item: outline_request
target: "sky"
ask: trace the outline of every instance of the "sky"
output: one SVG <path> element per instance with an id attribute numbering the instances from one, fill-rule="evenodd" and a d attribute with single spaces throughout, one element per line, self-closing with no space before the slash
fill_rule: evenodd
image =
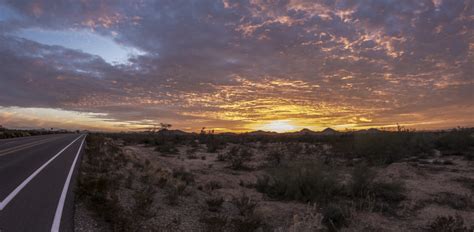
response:
<path id="1" fill-rule="evenodd" d="M 13 128 L 60 128 L 116 131 L 141 130 L 161 123 L 171 123 L 174 129 L 197 132 L 203 127 L 220 132 L 228 131 L 239 132 L 256 130 L 293 131 L 309 128 L 316 131 L 331 127 L 339 130 L 390 127 L 399 124 L 409 128 L 426 130 L 474 126 L 474 0 L 256 0 L 63 0 L 44 0 L 30 1 L 0 0 L 0 125 Z"/>

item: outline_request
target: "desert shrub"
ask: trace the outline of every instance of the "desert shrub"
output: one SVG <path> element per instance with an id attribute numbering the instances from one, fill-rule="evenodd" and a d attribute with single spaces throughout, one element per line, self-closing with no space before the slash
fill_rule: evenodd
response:
<path id="1" fill-rule="evenodd" d="M 198 148 L 196 147 L 191 147 L 187 149 L 186 148 L 186 153 L 187 155 L 191 155 L 197 152 Z"/>
<path id="2" fill-rule="evenodd" d="M 56 134 L 71 133 L 70 131 L 56 131 L 36 130 L 27 130 L 13 129 L 9 129 L 5 128 L 0 125 L 0 139 L 14 138 L 21 137 L 31 136 L 40 135 Z"/>
<path id="3" fill-rule="evenodd" d="M 204 216 L 200 218 L 200 222 L 205 224 L 205 230 L 211 232 L 221 231 L 225 231 L 225 228 L 228 220 L 227 216 L 223 215 L 218 215 L 216 216 Z"/>
<path id="4" fill-rule="evenodd" d="M 141 143 L 145 144 L 146 145 L 150 145 L 154 144 L 154 141 L 152 139 L 148 138 L 144 138 Z"/>
<path id="5" fill-rule="evenodd" d="M 192 154 L 188 154 L 186 157 L 189 159 L 196 159 L 199 157 L 195 154 L 191 153 Z"/>
<path id="6" fill-rule="evenodd" d="M 239 216 L 232 219 L 231 224 L 232 231 L 238 232 L 245 231 L 252 232 L 265 225 L 259 215 L 255 214 L 255 209 L 258 204 L 248 196 L 244 194 L 242 196 L 233 199 L 233 203 L 239 211 Z"/>
<path id="7" fill-rule="evenodd" d="M 128 173 L 130 174 L 126 177 L 125 182 L 125 187 L 129 189 L 132 189 L 135 176 L 134 177 L 133 173 Z"/>
<path id="8" fill-rule="evenodd" d="M 108 178 L 104 176 L 90 177 L 86 177 L 82 176 L 84 177 L 80 177 L 77 190 L 78 196 L 81 200 L 85 202 L 87 207 L 113 226 L 116 225 L 122 227 L 120 221 L 123 217 L 120 215 L 116 215 L 114 212 L 118 210 L 122 212 L 124 211 L 119 204 L 117 196 L 112 188 L 113 184 Z"/>
<path id="9" fill-rule="evenodd" d="M 181 196 L 182 195 L 190 195 L 190 192 L 186 191 L 187 189 L 187 185 L 180 183 L 179 183 L 175 186 L 177 191 L 176 192 L 177 194 Z"/>
<path id="10" fill-rule="evenodd" d="M 283 158 L 284 158 L 284 154 L 281 151 L 277 150 L 272 150 L 268 152 L 265 157 L 266 160 L 271 163 L 278 166 L 279 165 L 280 165 Z"/>
<path id="11" fill-rule="evenodd" d="M 241 217 L 233 218 L 231 221 L 231 227 L 233 231 L 238 232 L 251 232 L 256 231 L 264 225 L 261 218 L 256 215 L 252 215 L 252 216 L 245 217 Z"/>
<path id="12" fill-rule="evenodd" d="M 217 161 L 221 161 L 222 162 L 228 160 L 229 156 L 225 153 L 219 153 L 217 156 Z"/>
<path id="13" fill-rule="evenodd" d="M 192 139 L 190 141 L 189 139 L 188 145 L 192 146 L 190 147 L 197 150 L 199 148 L 199 144 L 196 140 Z"/>
<path id="14" fill-rule="evenodd" d="M 463 185 L 463 186 L 471 191 L 471 193 L 474 193 L 474 179 L 472 178 L 464 177 L 460 177 L 455 180 Z"/>
<path id="15" fill-rule="evenodd" d="M 148 218 L 154 216 L 154 212 L 152 208 L 152 205 L 154 201 L 154 195 L 156 192 L 153 186 L 144 186 L 140 189 L 135 191 L 133 195 L 134 201 L 135 199 L 135 203 L 133 207 L 133 213 L 141 217 Z"/>
<path id="16" fill-rule="evenodd" d="M 120 180 L 124 178 L 116 171 L 124 164 L 116 157 L 123 156 L 118 148 L 112 148 L 112 144 L 106 142 L 105 137 L 92 134 L 87 137 L 85 153 L 79 174 L 78 183 L 76 190 L 77 196 L 79 200 L 85 203 L 86 207 L 109 224 L 113 231 L 129 231 L 136 227 L 136 223 L 133 221 L 129 211 L 120 205 L 117 194 L 117 188 L 121 185 Z"/>
<path id="17" fill-rule="evenodd" d="M 234 198 L 232 202 L 237 208 L 238 209 L 241 216 L 244 216 L 253 214 L 255 209 L 257 205 L 258 204 L 254 201 L 248 196 L 244 194 L 243 195 L 237 198 Z"/>
<path id="18" fill-rule="evenodd" d="M 383 211 L 388 211 L 395 207 L 401 201 L 406 198 L 403 194 L 405 190 L 403 183 L 398 181 L 386 182 L 375 181 L 375 172 L 369 167 L 365 165 L 359 165 L 354 168 L 351 176 L 351 180 L 348 185 L 348 192 L 352 198 L 356 201 L 359 209 L 368 209 L 370 210 L 375 209 Z"/>
<path id="19" fill-rule="evenodd" d="M 218 151 L 221 147 L 220 141 L 219 141 L 216 139 L 212 139 L 210 140 L 206 143 L 207 151 L 207 152 L 212 153 L 214 153 Z"/>
<path id="20" fill-rule="evenodd" d="M 469 161 L 474 161 L 474 152 L 472 151 L 470 152 L 468 152 L 464 153 L 464 158 Z"/>
<path id="21" fill-rule="evenodd" d="M 162 144 L 161 144 L 156 147 L 155 150 L 163 154 L 176 154 L 178 153 L 178 149 L 175 147 L 177 146 L 171 143 L 167 142 Z"/>
<path id="22" fill-rule="evenodd" d="M 186 183 L 187 184 L 194 183 L 194 175 L 190 172 L 186 171 L 182 166 L 181 168 L 173 170 L 172 175 L 173 177 L 178 179 Z"/>
<path id="23" fill-rule="evenodd" d="M 244 147 L 240 149 L 239 152 L 238 156 L 243 157 L 241 158 L 245 161 L 250 161 L 253 155 L 253 154 L 250 150 L 249 148 Z"/>
<path id="24" fill-rule="evenodd" d="M 362 134 L 356 136 L 354 142 L 354 148 L 357 155 L 362 157 L 367 158 L 368 162 L 375 164 L 389 164 L 397 161 L 409 155 L 408 147 L 407 145 L 410 139 L 410 134 L 403 132 L 398 133 L 392 132 L 391 133 L 369 134 Z"/>
<path id="25" fill-rule="evenodd" d="M 179 195 L 180 197 L 179 191 L 177 186 L 171 186 L 166 190 L 165 195 L 165 199 L 168 205 L 178 205 L 179 201 Z"/>
<path id="26" fill-rule="evenodd" d="M 352 195 L 356 197 L 366 197 L 371 192 L 373 183 L 375 176 L 375 175 L 374 171 L 367 166 L 365 165 L 357 165 L 352 172 L 351 181 L 349 185 L 351 195 Z"/>
<path id="27" fill-rule="evenodd" d="M 318 206 L 317 204 L 308 204 L 305 210 L 304 211 L 300 211 L 297 215 L 298 220 L 294 220 L 290 223 L 288 228 L 284 228 L 286 229 L 283 231 L 300 232 L 305 232 L 324 231 L 325 227 L 322 222 L 323 216 L 321 210 Z"/>
<path id="28" fill-rule="evenodd" d="M 474 203 L 473 196 L 471 195 L 462 195 L 446 192 L 442 192 L 444 193 L 439 193 L 434 199 L 433 201 L 438 204 L 442 205 L 446 205 L 454 209 L 461 210 L 469 209 L 470 208 L 474 208 Z"/>
<path id="29" fill-rule="evenodd" d="M 155 185 L 160 188 L 162 188 L 166 186 L 169 180 L 168 179 L 166 176 L 160 176 L 159 178 L 155 179 L 154 184 Z"/>
<path id="30" fill-rule="evenodd" d="M 236 170 L 242 170 L 251 169 L 244 163 L 250 160 L 253 154 L 251 152 L 248 148 L 238 148 L 237 152 L 236 153 L 234 148 L 233 148 L 229 151 L 228 155 L 228 159 L 230 162 L 230 168 Z"/>
<path id="31" fill-rule="evenodd" d="M 465 226 L 464 225 L 464 221 L 462 217 L 458 215 L 454 216 L 456 217 L 450 216 L 440 216 L 435 219 L 428 227 L 428 230 L 432 232 L 469 232 L 474 231 L 474 227 L 471 227 L 471 229 L 469 229 Z"/>
<path id="32" fill-rule="evenodd" d="M 139 181 L 144 184 L 147 185 L 151 184 L 153 179 L 151 175 L 149 173 L 145 173 L 145 174 L 140 175 Z"/>
<path id="33" fill-rule="evenodd" d="M 373 187 L 373 191 L 376 198 L 384 201 L 385 202 L 393 204 L 398 204 L 398 203 L 406 198 L 404 194 L 403 193 L 405 190 L 403 182 L 398 181 L 395 181 L 391 182 L 375 182 Z"/>
<path id="34" fill-rule="evenodd" d="M 240 150 L 238 146 L 231 146 L 229 150 L 225 153 L 219 153 L 217 156 L 217 161 L 225 161 L 229 160 L 233 157 L 238 155 L 239 151 Z"/>
<path id="35" fill-rule="evenodd" d="M 206 199 L 206 203 L 208 207 L 208 210 L 212 212 L 218 212 L 221 207 L 224 201 L 225 200 L 221 197 L 211 197 L 213 198 Z"/>
<path id="36" fill-rule="evenodd" d="M 456 129 L 449 132 L 446 132 L 440 135 L 436 142 L 436 147 L 441 150 L 448 150 L 465 152 L 472 148 L 474 148 L 474 141 L 473 130 L 471 129 Z"/>
<path id="37" fill-rule="evenodd" d="M 213 191 L 213 190 L 222 188 L 222 186 L 220 182 L 216 181 L 212 180 L 214 181 L 210 181 L 205 184 L 205 188 L 208 190 Z"/>
<path id="38" fill-rule="evenodd" d="M 434 147 L 435 137 L 432 133 L 402 131 L 396 132 L 360 133 L 355 133 L 336 136 L 329 136 L 323 140 L 325 142 L 331 145 L 333 150 L 337 153 L 349 158 L 357 157 L 364 158 L 369 164 L 376 165 L 384 165 L 396 162 L 407 157 L 430 153 Z"/>
<path id="39" fill-rule="evenodd" d="M 244 162 L 244 161 L 241 157 L 237 156 L 235 156 L 230 158 L 230 165 L 231 169 L 238 170 L 240 170 L 245 169 Z"/>
<path id="40" fill-rule="evenodd" d="M 239 146 L 232 146 L 227 153 L 228 156 L 234 156 L 238 155 L 239 150 L 240 150 Z"/>
<path id="41" fill-rule="evenodd" d="M 265 175 L 257 177 L 257 181 L 256 182 L 255 187 L 257 191 L 262 193 L 266 193 L 269 191 L 271 191 L 270 186 L 271 188 L 270 182 L 270 178 L 268 175 Z"/>
<path id="42" fill-rule="evenodd" d="M 330 230 L 328 231 L 337 231 L 344 226 L 346 226 L 349 224 L 350 212 L 347 207 L 341 205 L 329 204 L 328 206 L 324 208 L 322 213 L 323 215 L 322 223 Z"/>
<path id="43" fill-rule="evenodd" d="M 338 183 L 336 173 L 328 167 L 317 162 L 305 163 L 295 162 L 283 167 L 275 168 L 269 171 L 270 177 L 268 180 L 262 178 L 257 184 L 259 191 L 266 193 L 269 197 L 284 200 L 296 200 L 304 202 L 313 202 L 326 203 L 335 197 L 342 189 L 340 184 Z"/>
<path id="44" fill-rule="evenodd" d="M 218 151 L 224 144 L 225 143 L 221 140 L 221 136 L 214 134 L 214 130 L 208 131 L 206 132 L 204 127 L 201 131 L 201 132 L 198 137 L 199 142 L 203 144 L 206 144 L 207 152 L 214 153 Z"/>
<path id="45" fill-rule="evenodd" d="M 286 146 L 287 151 L 293 156 L 296 156 L 302 153 L 304 148 L 300 143 L 287 143 Z"/>

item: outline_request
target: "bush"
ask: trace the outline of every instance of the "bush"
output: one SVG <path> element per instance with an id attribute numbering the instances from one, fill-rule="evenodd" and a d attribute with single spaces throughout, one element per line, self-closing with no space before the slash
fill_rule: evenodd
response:
<path id="1" fill-rule="evenodd" d="M 286 147 L 289 153 L 293 155 L 294 156 L 296 156 L 302 153 L 304 148 L 301 144 L 297 143 L 288 143 L 287 142 Z"/>
<path id="2" fill-rule="evenodd" d="M 474 193 L 474 178 L 464 177 L 460 177 L 455 180 L 463 185 L 463 186 L 471 191 L 471 193 Z"/>
<path id="3" fill-rule="evenodd" d="M 155 151 L 157 151 L 163 154 L 177 154 L 178 152 L 178 150 L 175 145 L 168 142 L 163 144 L 158 145 L 155 149 Z"/>
<path id="4" fill-rule="evenodd" d="M 257 181 L 257 190 L 266 193 L 269 197 L 284 200 L 296 200 L 304 202 L 310 202 L 327 203 L 337 195 L 342 189 L 340 184 L 338 183 L 336 173 L 326 166 L 316 162 L 308 163 L 301 163 L 292 163 L 284 167 L 279 167 L 269 171 L 270 177 L 268 178 L 264 177 Z"/>
<path id="5" fill-rule="evenodd" d="M 124 164 L 123 155 L 119 149 L 108 143 L 104 137 L 91 134 L 86 138 L 86 149 L 79 173 L 78 184 L 76 191 L 78 199 L 84 202 L 87 208 L 93 212 L 99 217 L 109 223 L 113 231 L 130 231 L 137 226 L 130 212 L 119 204 L 118 198 L 116 190 L 120 184 L 120 180 L 124 178 L 116 171 Z"/>
<path id="6" fill-rule="evenodd" d="M 247 216 L 253 214 L 255 209 L 257 205 L 258 204 L 245 194 L 238 198 L 234 198 L 233 201 L 234 204 L 237 208 L 238 209 L 241 216 Z"/>
<path id="7" fill-rule="evenodd" d="M 347 207 L 342 206 L 333 204 L 331 204 L 324 208 L 322 213 L 323 215 L 322 223 L 330 230 L 328 231 L 337 231 L 344 226 L 346 226 L 349 224 L 350 212 Z"/>
<path id="8" fill-rule="evenodd" d="M 218 189 L 222 188 L 222 186 L 220 182 L 216 181 L 210 181 L 205 184 L 205 189 L 212 191 L 216 189 Z"/>
<path id="9" fill-rule="evenodd" d="M 428 230 L 432 232 L 470 232 L 474 231 L 474 227 L 471 227 L 471 229 L 469 229 L 465 226 L 464 225 L 464 221 L 462 217 L 458 215 L 454 216 L 456 217 L 448 216 L 442 216 L 438 217 L 429 225 L 429 229 Z"/>
<path id="10" fill-rule="evenodd" d="M 172 176 L 186 183 L 187 184 L 194 183 L 194 175 L 190 172 L 186 171 L 184 168 L 181 168 L 173 170 Z"/>
<path id="11" fill-rule="evenodd" d="M 259 176 L 255 185 L 256 190 L 259 192 L 264 193 L 268 193 L 266 192 L 271 191 L 270 186 L 270 177 L 267 175 L 262 175 L 264 176 Z"/>
<path id="12" fill-rule="evenodd" d="M 389 182 L 375 182 L 375 173 L 372 169 L 365 165 L 360 165 L 355 167 L 352 173 L 351 180 L 348 186 L 348 191 L 353 198 L 359 203 L 358 206 L 361 209 L 373 209 L 373 207 L 379 210 L 385 211 L 390 209 L 406 198 L 403 194 L 405 190 L 402 182 L 397 181 Z"/>
<path id="13" fill-rule="evenodd" d="M 180 191 L 177 186 L 170 186 L 170 188 L 168 188 L 166 192 L 165 199 L 169 205 L 178 205 L 180 193 L 178 192 Z"/>
<path id="14" fill-rule="evenodd" d="M 460 210 L 464 210 L 469 209 L 474 207 L 473 195 L 462 195 L 446 192 L 442 192 L 444 193 L 440 193 L 435 197 L 434 202 L 441 205 L 447 205 L 452 208 L 455 209 Z"/>
<path id="15" fill-rule="evenodd" d="M 235 147 L 233 147 L 229 152 L 227 156 L 230 161 L 231 166 L 230 164 L 231 169 L 238 170 L 250 169 L 245 164 L 245 162 L 251 160 L 252 155 L 253 155 L 249 149 L 245 148 L 238 148 L 237 152 L 235 152 Z"/>
<path id="16" fill-rule="evenodd" d="M 369 160 L 367 161 L 374 164 L 389 164 L 397 161 L 407 156 L 411 156 L 408 145 L 411 135 L 410 133 L 404 132 L 385 132 L 387 133 L 373 134 L 360 134 L 355 137 L 355 151 L 358 156 L 365 157 Z"/>
<path id="17" fill-rule="evenodd" d="M 265 158 L 268 162 L 272 163 L 277 166 L 281 164 L 282 159 L 284 158 L 284 154 L 280 151 L 276 150 L 272 150 L 267 153 Z"/>
<path id="18" fill-rule="evenodd" d="M 405 199 L 405 197 L 403 193 L 405 190 L 403 183 L 399 181 L 395 181 L 393 182 L 378 182 L 374 183 L 373 190 L 374 194 L 376 198 L 392 204 L 397 204 L 401 201 Z"/>
<path id="19" fill-rule="evenodd" d="M 335 152 L 351 158 L 356 157 L 364 158 L 369 164 L 380 165 L 384 165 L 399 161 L 402 159 L 412 156 L 417 156 L 422 154 L 431 153 L 437 137 L 432 133 L 404 131 L 402 130 L 398 132 L 359 133 L 348 134 L 337 136 L 329 136 L 323 141 L 332 145 L 333 149 Z"/>
<path id="20" fill-rule="evenodd" d="M 436 142 L 436 148 L 443 150 L 458 151 L 463 152 L 467 151 L 472 148 L 474 148 L 474 138 L 472 129 L 458 129 L 448 132 L 446 132 L 440 135 Z"/>
<path id="21" fill-rule="evenodd" d="M 365 165 L 359 165 L 354 168 L 352 175 L 351 181 L 349 186 L 351 195 L 355 197 L 365 197 L 370 194 L 371 190 L 372 192 L 373 183 L 375 176 L 375 172 L 367 166 Z"/>
<path id="22" fill-rule="evenodd" d="M 224 201 L 225 200 L 221 197 L 211 197 L 213 198 L 206 199 L 206 203 L 208 207 L 208 210 L 212 212 L 215 212 L 219 211 L 220 208 Z"/>
<path id="23" fill-rule="evenodd" d="M 154 201 L 154 195 L 156 192 L 153 186 L 144 186 L 144 187 L 136 191 L 133 195 L 133 196 L 135 200 L 135 204 L 133 208 L 133 212 L 134 214 L 144 218 L 148 218 L 154 216 L 154 213 L 152 208 L 151 207 Z"/>
<path id="24" fill-rule="evenodd" d="M 259 216 L 255 214 L 255 210 L 257 203 L 251 199 L 251 198 L 244 194 L 241 197 L 233 199 L 233 203 L 237 208 L 239 212 L 240 216 L 232 219 L 231 222 L 231 228 L 236 232 L 248 232 L 255 231 L 259 228 L 263 226 L 264 224 L 262 220 Z"/>
<path id="25" fill-rule="evenodd" d="M 262 223 L 262 222 L 261 218 L 255 215 L 250 216 L 252 217 L 241 217 L 235 218 L 231 220 L 232 226 L 233 231 L 238 232 L 251 232 L 256 231 L 265 224 Z"/>
<path id="26" fill-rule="evenodd" d="M 215 153 L 220 149 L 221 145 L 219 141 L 215 139 L 211 139 L 213 140 L 209 140 L 206 145 L 207 149 L 207 152 L 211 153 Z"/>
<path id="27" fill-rule="evenodd" d="M 225 228 L 228 220 L 227 216 L 221 215 L 217 215 L 219 216 L 205 216 L 200 219 L 200 222 L 205 224 L 206 226 L 206 231 L 212 232 L 221 231 L 225 231 Z"/>
<path id="28" fill-rule="evenodd" d="M 223 153 L 219 153 L 217 156 L 217 161 L 221 161 L 222 162 L 228 160 L 229 156 L 227 154 Z"/>

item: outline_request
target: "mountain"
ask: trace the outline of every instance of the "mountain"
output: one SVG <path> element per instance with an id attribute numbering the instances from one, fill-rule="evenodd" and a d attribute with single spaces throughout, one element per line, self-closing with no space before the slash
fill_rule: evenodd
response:
<path id="1" fill-rule="evenodd" d="M 267 135 L 275 135 L 279 133 L 275 132 L 272 132 L 260 130 L 256 130 L 258 131 L 254 131 L 246 133 L 244 134 L 251 135 L 260 135 L 258 136 Z"/>
<path id="2" fill-rule="evenodd" d="M 303 129 L 299 131 L 295 132 L 291 133 L 293 134 L 296 135 L 314 135 L 319 133 L 306 128 Z"/>
<path id="3" fill-rule="evenodd" d="M 321 130 L 321 134 L 330 135 L 339 133 L 339 132 L 331 128 L 328 128 L 324 129 L 322 132 Z"/>

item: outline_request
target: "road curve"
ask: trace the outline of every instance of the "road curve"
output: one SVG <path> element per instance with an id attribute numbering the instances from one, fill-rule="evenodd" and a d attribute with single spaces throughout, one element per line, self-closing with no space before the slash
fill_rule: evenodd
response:
<path id="1" fill-rule="evenodd" d="M 72 188 L 81 154 L 83 150 L 86 134 L 62 134 L 58 135 L 37 136 L 4 140 L 0 140 L 0 232 L 18 232 L 67 231 L 73 231 L 73 202 L 74 198 Z"/>

